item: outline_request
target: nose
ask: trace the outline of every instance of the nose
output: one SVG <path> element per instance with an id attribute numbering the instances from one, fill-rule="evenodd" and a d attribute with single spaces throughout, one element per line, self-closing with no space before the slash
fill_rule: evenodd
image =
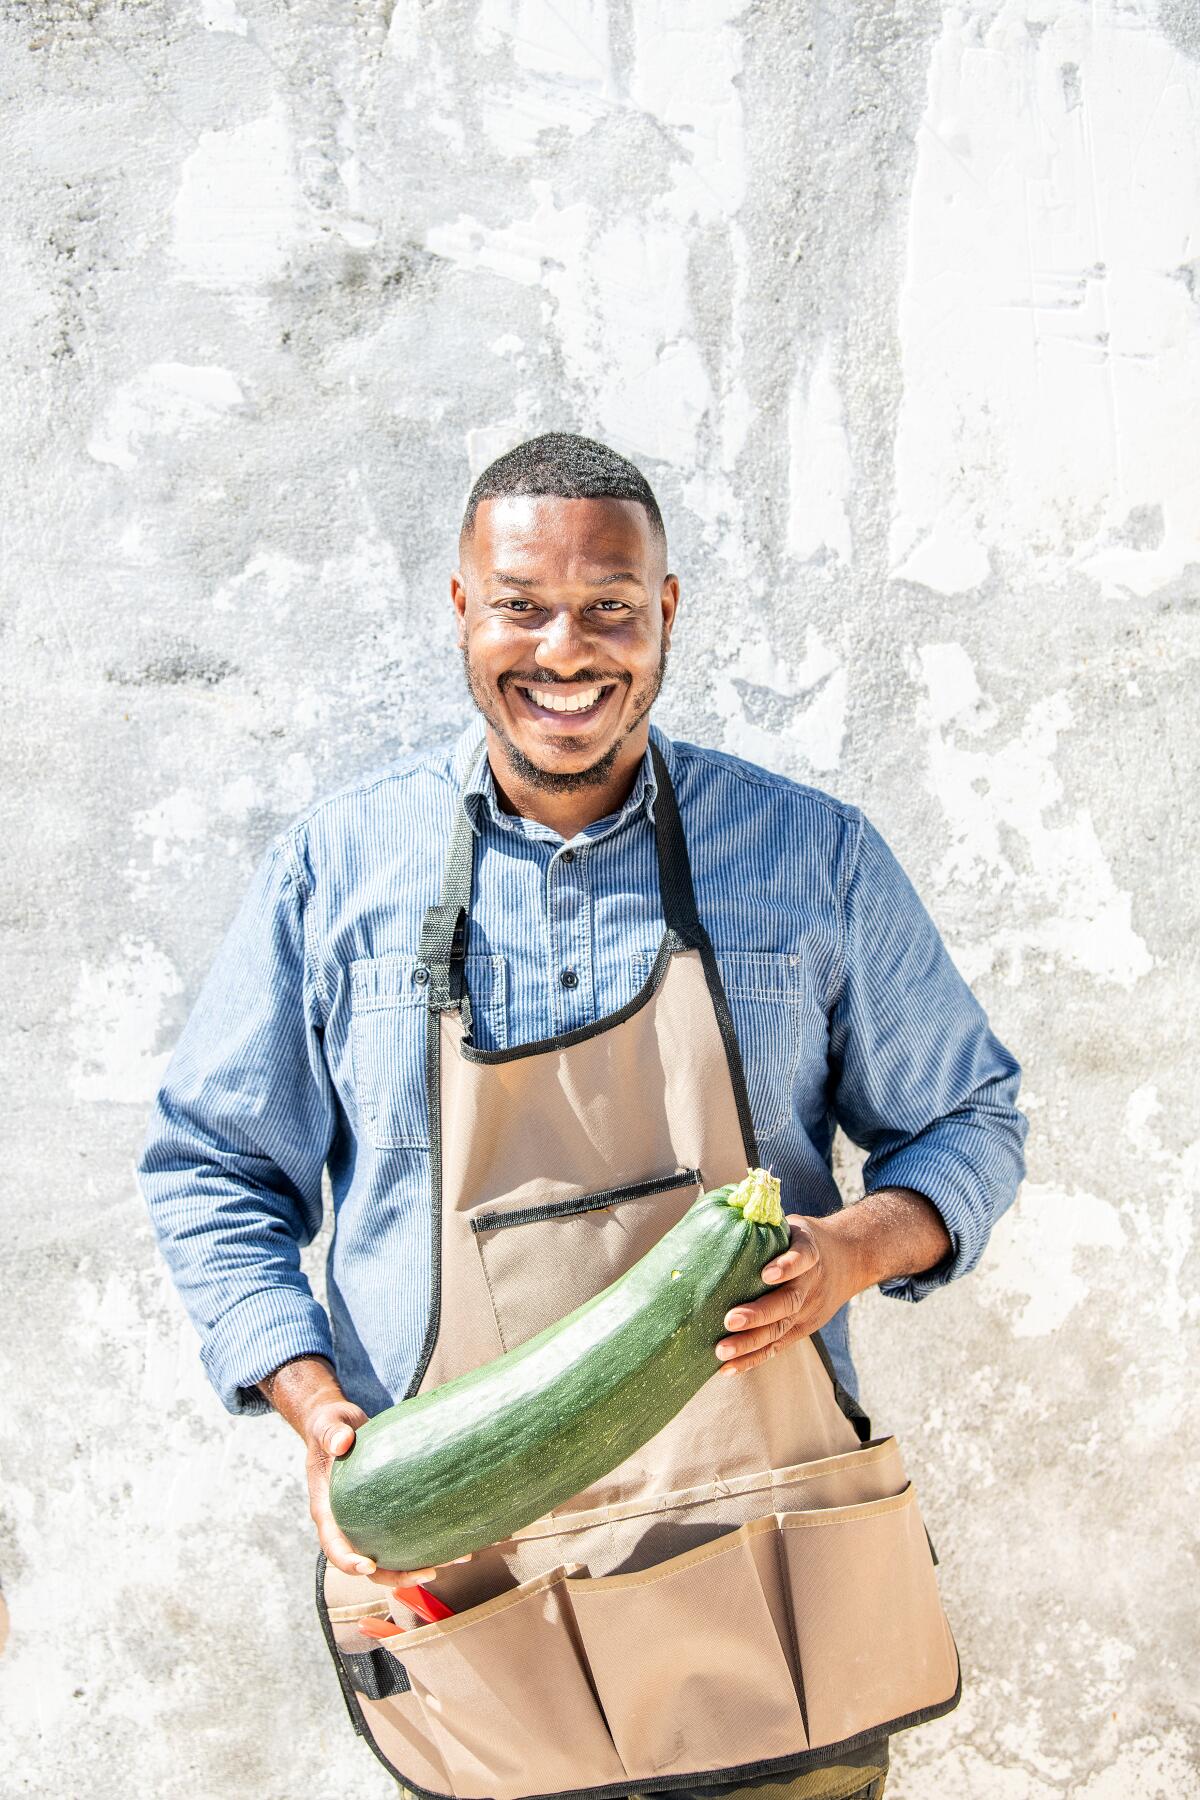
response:
<path id="1" fill-rule="evenodd" d="M 539 633 L 535 659 L 540 667 L 561 678 L 568 679 L 587 666 L 592 653 L 591 639 L 585 625 L 572 609 L 565 607 L 552 613 Z"/>

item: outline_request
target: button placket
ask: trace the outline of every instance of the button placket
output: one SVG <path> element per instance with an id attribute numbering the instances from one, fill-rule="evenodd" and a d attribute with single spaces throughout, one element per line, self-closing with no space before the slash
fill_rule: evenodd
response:
<path id="1" fill-rule="evenodd" d="M 552 990 L 552 1007 L 555 1031 L 566 1032 L 588 1022 L 592 1016 L 593 981 L 589 955 L 590 931 L 588 896 L 583 874 L 584 862 L 582 854 L 573 849 L 565 849 L 558 854 L 549 871 L 549 887 L 552 971 L 555 977 Z"/>

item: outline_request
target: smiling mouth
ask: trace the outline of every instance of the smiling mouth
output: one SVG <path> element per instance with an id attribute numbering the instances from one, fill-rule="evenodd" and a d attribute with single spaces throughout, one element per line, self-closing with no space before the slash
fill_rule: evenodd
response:
<path id="1" fill-rule="evenodd" d="M 557 728 L 576 729 L 593 721 L 603 709 L 609 696 L 619 684 L 595 684 L 571 687 L 556 685 L 523 686 L 512 684 L 523 703 L 520 709 L 522 716 L 533 719 L 541 725 L 552 724 Z"/>

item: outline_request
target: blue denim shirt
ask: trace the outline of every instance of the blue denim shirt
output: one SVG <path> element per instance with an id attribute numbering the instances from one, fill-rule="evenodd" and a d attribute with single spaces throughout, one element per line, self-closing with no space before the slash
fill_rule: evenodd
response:
<path id="1" fill-rule="evenodd" d="M 137 1174 L 159 1244 L 201 1340 L 201 1363 L 231 1413 L 269 1411 L 254 1383 L 297 1353 L 329 1356 L 348 1395 L 372 1415 L 401 1397 L 416 1366 L 427 1322 L 432 1246 L 422 987 L 412 981 L 424 909 L 437 900 L 456 796 L 485 728 L 477 716 L 456 741 L 408 757 L 325 798 L 269 845 L 198 995 L 159 1089 Z M 927 1195 L 945 1220 L 954 1251 L 934 1272 L 887 1282 L 882 1291 L 914 1301 L 972 1268 L 1022 1178 L 1026 1119 L 1014 1106 L 1020 1071 L 955 968 L 918 896 L 878 833 L 857 808 L 739 758 L 670 738 L 651 725 L 677 793 L 701 916 L 714 945 L 740 1041 L 761 1161 L 780 1177 L 785 1210 L 823 1216 L 842 1204 L 829 1165 L 835 1124 L 866 1151 L 865 1187 L 906 1186 Z M 466 980 L 481 1048 L 514 1046 L 593 1022 L 629 1001 L 644 980 L 663 932 L 653 828 L 655 781 L 648 752 L 624 806 L 571 838 L 499 808 L 488 759 L 481 758 L 466 798 L 478 842 Z M 328 1316 L 300 1268 L 300 1249 L 320 1230 L 326 1167 L 337 1222 L 327 1265 Z M 844 1307 L 823 1333 L 841 1382 L 857 1393 Z"/>

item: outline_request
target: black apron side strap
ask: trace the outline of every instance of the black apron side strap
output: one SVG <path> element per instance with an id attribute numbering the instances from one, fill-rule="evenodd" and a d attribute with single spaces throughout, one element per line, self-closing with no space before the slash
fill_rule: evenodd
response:
<path id="1" fill-rule="evenodd" d="M 813 1331 L 810 1336 L 832 1385 L 840 1409 L 853 1426 L 860 1440 L 864 1444 L 871 1439 L 871 1423 L 869 1417 L 862 1407 L 837 1378 L 830 1355 L 819 1331 Z"/>
<path id="2" fill-rule="evenodd" d="M 357 1653 L 340 1652 L 342 1662 L 355 1689 L 373 1699 L 385 1699 L 395 1694 L 409 1691 L 411 1684 L 403 1667 L 385 1649 L 377 1648 L 367 1652 Z"/>

